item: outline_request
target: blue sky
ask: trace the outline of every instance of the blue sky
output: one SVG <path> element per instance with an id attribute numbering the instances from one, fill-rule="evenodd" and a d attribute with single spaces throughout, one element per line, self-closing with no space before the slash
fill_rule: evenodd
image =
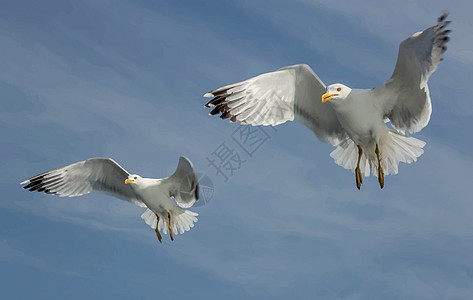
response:
<path id="1" fill-rule="evenodd" d="M 0 166 L 2 173 L 0 208 L 0 278 L 6 298 L 53 299 L 145 298 L 242 299 L 473 299 L 473 207 L 470 172 L 473 167 L 471 124 L 473 109 L 470 90 L 473 65 L 473 22 L 470 15 L 473 4 L 467 1 L 301 1 L 57 1 L 1 1 L 0 6 Z M 334 164 L 329 154 L 333 147 L 319 142 L 311 131 L 297 123 L 284 124 L 267 133 L 271 136 L 251 157 L 240 150 L 230 136 L 238 126 L 208 116 L 201 95 L 215 88 L 296 63 L 308 63 L 326 84 L 341 82 L 355 88 L 370 88 L 385 82 L 393 70 L 400 41 L 434 24 L 441 10 L 450 10 L 452 37 L 445 59 L 429 82 L 433 107 L 431 123 L 415 137 L 427 142 L 423 156 L 413 165 L 401 165 L 399 175 L 386 177 L 386 187 L 381 191 L 374 177 L 367 178 L 360 192 L 355 187 L 353 174 Z M 192 209 L 200 214 L 197 226 L 172 242 L 166 237 L 159 245 L 153 231 L 139 217 L 144 210 L 126 202 L 96 194 L 75 198 L 62 198 L 24 191 L 18 183 L 32 175 L 92 157 L 112 157 L 132 173 L 157 178 L 171 175 L 181 154 L 190 158 L 199 172 L 209 175 L 216 189 L 209 204 Z M 208 166 L 206 158 L 225 141 L 247 161 L 226 182 Z"/>

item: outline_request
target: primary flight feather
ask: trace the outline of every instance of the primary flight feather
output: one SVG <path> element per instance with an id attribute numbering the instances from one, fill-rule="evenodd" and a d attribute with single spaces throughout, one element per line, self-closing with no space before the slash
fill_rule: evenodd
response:
<path id="1" fill-rule="evenodd" d="M 330 155 L 338 165 L 355 172 L 356 185 L 359 190 L 362 183 L 362 174 L 369 176 L 371 171 L 378 178 L 381 188 L 384 188 L 384 174 L 397 174 L 399 162 L 412 163 L 423 153 L 424 142 L 406 135 L 405 132 L 414 133 L 419 131 L 428 124 L 432 107 L 427 83 L 429 78 L 443 59 L 442 55 L 446 50 L 445 44 L 449 41 L 447 26 L 450 22 L 446 21 L 447 13 L 438 18 L 438 24 L 411 36 L 400 44 L 397 62 L 391 78 L 383 84 L 373 89 L 352 89 L 345 85 L 339 83 L 326 86 L 308 65 L 295 65 L 282 68 L 274 72 L 266 73 L 244 81 L 222 87 L 205 94 L 204 97 L 214 97 L 205 106 L 214 108 L 209 115 L 221 114 L 220 118 L 255 126 L 278 125 L 287 121 L 298 121 L 310 128 L 320 140 L 337 147 Z M 385 123 L 390 121 L 394 130 L 389 129 Z"/>
<path id="2" fill-rule="evenodd" d="M 21 184 L 27 184 L 24 188 L 29 190 L 62 196 L 72 197 L 87 194 L 93 191 L 107 194 L 133 203 L 141 207 L 147 208 L 142 217 L 148 225 L 154 229 L 160 243 L 162 239 L 160 231 L 165 234 L 169 233 L 173 241 L 173 233 L 183 233 L 193 227 L 197 219 L 198 214 L 186 209 L 192 206 L 199 198 L 199 184 L 191 161 L 185 157 L 180 157 L 176 171 L 171 176 L 161 179 L 143 178 L 138 175 L 129 173 L 111 158 L 93 158 L 40 174 L 22 182 Z M 172 198 L 177 202 L 175 204 Z"/>

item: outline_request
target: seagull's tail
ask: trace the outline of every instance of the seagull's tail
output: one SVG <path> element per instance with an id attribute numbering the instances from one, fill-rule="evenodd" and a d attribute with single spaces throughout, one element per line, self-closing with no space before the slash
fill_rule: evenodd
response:
<path id="1" fill-rule="evenodd" d="M 183 233 L 190 230 L 198 219 L 195 217 L 199 215 L 194 212 L 181 208 L 176 206 L 170 210 L 171 220 L 171 225 L 173 234 Z M 157 224 L 157 218 L 155 213 L 148 208 L 141 216 L 141 217 L 151 228 L 156 229 L 157 225 L 159 230 L 164 234 L 168 234 L 168 225 L 169 223 L 168 216 L 161 216 L 160 214 L 159 224 Z"/>
<path id="2" fill-rule="evenodd" d="M 426 144 L 425 142 L 413 137 L 409 137 L 391 130 L 390 130 L 385 140 L 382 144 L 380 148 L 382 164 L 385 174 L 398 174 L 398 166 L 400 162 L 408 163 L 409 164 L 416 161 L 424 152 L 423 148 Z"/>
<path id="3" fill-rule="evenodd" d="M 390 130 L 384 138 L 380 140 L 380 153 L 383 170 L 385 175 L 393 175 L 398 173 L 398 166 L 400 162 L 409 163 L 416 161 L 419 156 L 423 154 L 423 148 L 426 143 L 415 138 L 406 136 Z M 340 143 L 335 150 L 331 152 L 330 156 L 334 159 L 335 163 L 345 168 L 353 171 L 356 167 L 358 156 L 358 149 L 352 139 L 348 138 Z M 365 148 L 360 163 L 360 170 L 365 177 L 369 176 L 371 171 L 377 177 L 377 158 L 373 150 L 367 152 Z"/>

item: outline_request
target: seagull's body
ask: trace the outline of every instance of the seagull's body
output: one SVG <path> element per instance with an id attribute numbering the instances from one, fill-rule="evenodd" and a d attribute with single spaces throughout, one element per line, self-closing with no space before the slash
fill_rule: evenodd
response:
<path id="1" fill-rule="evenodd" d="M 345 101 L 339 103 L 334 101 L 330 102 L 333 107 L 341 126 L 352 140 L 358 145 L 362 146 L 362 148 L 372 146 L 383 136 L 384 136 L 389 132 L 383 120 L 382 112 L 372 102 L 373 97 L 371 96 L 372 92 L 371 90 L 358 89 L 352 89 Z"/>
<path id="2" fill-rule="evenodd" d="M 129 173 L 111 158 L 93 158 L 40 174 L 20 183 L 27 184 L 24 188 L 33 191 L 44 192 L 48 194 L 56 194 L 62 197 L 66 196 L 71 197 L 87 194 L 92 191 L 104 193 L 133 203 L 141 207 L 147 208 L 142 217 L 148 225 L 154 229 L 161 243 L 161 230 L 165 234 L 169 233 L 173 240 L 173 233 L 183 233 L 193 227 L 198 214 L 185 209 L 192 206 L 199 198 L 199 186 L 191 161 L 184 157 L 180 157 L 178 166 L 174 174 L 169 177 L 160 179 L 144 178 L 138 175 Z"/>
<path id="3" fill-rule="evenodd" d="M 431 103 L 427 81 L 442 59 L 442 54 L 446 49 L 445 44 L 448 40 L 446 27 L 449 22 L 444 20 L 447 15 L 443 14 L 439 19 L 439 24 L 411 36 L 400 44 L 398 58 L 392 77 L 385 83 L 373 89 L 353 89 L 339 83 L 326 86 L 308 65 L 296 65 L 285 67 L 273 72 L 260 75 L 245 81 L 225 86 L 205 94 L 204 97 L 214 97 L 205 106 L 215 108 L 209 113 L 213 115 L 221 113 L 221 119 L 230 118 L 231 122 L 255 125 L 278 125 L 287 121 L 297 120 L 312 130 L 320 140 L 337 147 L 331 154 L 336 163 L 355 172 L 357 187 L 361 188 L 362 174 L 369 176 L 371 171 L 377 176 L 382 189 L 384 185 L 384 174 L 397 174 L 399 162 L 412 163 L 423 153 L 424 142 L 406 135 L 405 132 L 415 133 L 419 131 L 429 123 L 431 111 Z M 389 129 L 385 123 L 389 120 L 394 130 Z"/>
<path id="4" fill-rule="evenodd" d="M 175 205 L 175 204 L 170 197 L 167 197 L 166 193 L 169 189 L 164 182 L 160 179 L 142 178 L 140 186 L 133 187 L 136 192 L 141 195 L 141 197 L 146 206 L 154 212 L 162 215 L 166 215 Z M 156 199 L 161 199 L 160 201 L 156 201 Z"/>

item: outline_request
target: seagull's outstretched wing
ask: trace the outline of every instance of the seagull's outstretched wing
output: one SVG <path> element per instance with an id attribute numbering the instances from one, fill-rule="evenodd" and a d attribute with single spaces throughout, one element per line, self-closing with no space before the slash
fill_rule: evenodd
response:
<path id="1" fill-rule="evenodd" d="M 193 165 L 189 159 L 181 156 L 176 170 L 173 175 L 164 179 L 163 180 L 168 187 L 170 194 L 176 201 L 179 206 L 183 208 L 188 208 L 192 206 L 195 202 L 199 200 L 199 185 L 197 177 L 194 170 Z"/>
<path id="2" fill-rule="evenodd" d="M 78 162 L 67 166 L 46 172 L 35 176 L 21 183 L 22 184 L 28 184 L 24 188 L 33 191 L 43 192 L 49 194 L 54 194 L 71 197 L 87 194 L 93 191 L 104 193 L 133 203 L 142 207 L 147 207 L 139 198 L 130 186 L 124 183 L 130 174 L 111 158 L 92 158 L 85 161 Z"/>
<path id="3" fill-rule="evenodd" d="M 321 101 L 321 96 L 325 93 L 326 87 L 309 66 L 302 64 L 282 68 L 274 72 L 266 73 L 244 81 L 219 88 L 204 95 L 204 97 L 215 97 L 207 103 L 205 107 L 216 107 L 209 113 L 213 115 L 221 113 L 220 118 L 225 119 L 230 118 L 230 122 L 239 122 L 256 126 L 261 125 L 277 125 L 289 121 L 297 120 L 311 129 L 321 141 L 336 145 L 347 135 L 341 126 L 331 105 L 324 105 Z"/>
<path id="4" fill-rule="evenodd" d="M 428 124 L 432 110 L 428 87 L 427 83 L 430 76 L 436 69 L 439 63 L 443 60 L 442 55 L 447 49 L 445 45 L 449 38 L 447 34 L 451 31 L 444 28 L 451 22 L 446 21 L 447 13 L 444 13 L 438 20 L 438 24 L 427 29 L 422 32 L 416 33 L 402 42 L 399 47 L 398 57 L 395 69 L 390 80 L 378 87 L 373 91 L 381 101 L 382 109 L 385 117 L 391 121 L 393 127 L 399 130 L 413 133 L 419 131 Z"/>

